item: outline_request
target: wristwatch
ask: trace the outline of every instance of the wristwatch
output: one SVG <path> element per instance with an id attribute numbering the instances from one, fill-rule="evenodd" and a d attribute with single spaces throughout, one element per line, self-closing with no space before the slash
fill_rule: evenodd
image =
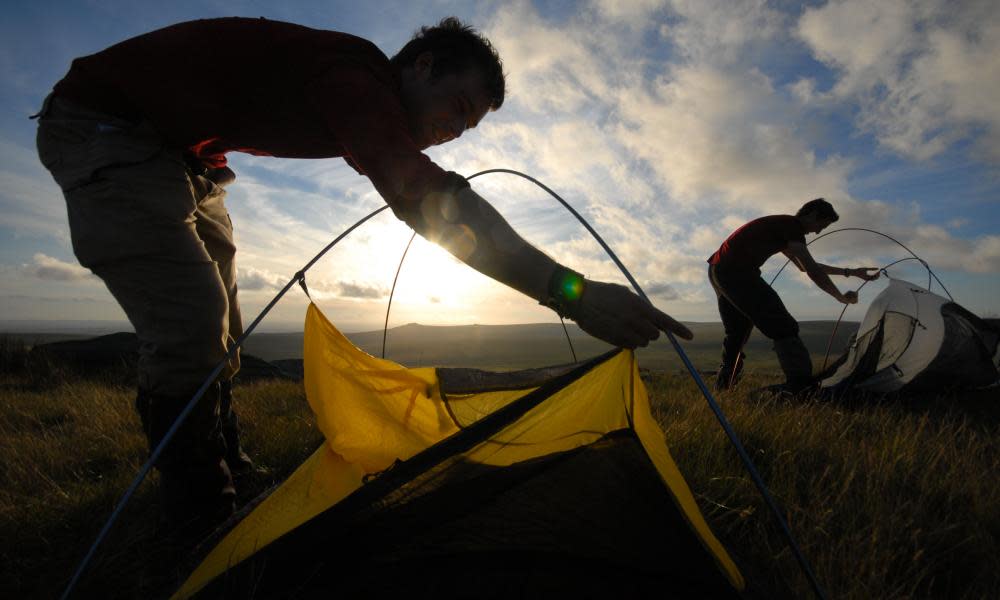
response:
<path id="1" fill-rule="evenodd" d="M 580 273 L 558 265 L 549 279 L 547 290 L 547 296 L 540 304 L 551 308 L 562 317 L 575 318 L 586 286 L 585 279 Z"/>

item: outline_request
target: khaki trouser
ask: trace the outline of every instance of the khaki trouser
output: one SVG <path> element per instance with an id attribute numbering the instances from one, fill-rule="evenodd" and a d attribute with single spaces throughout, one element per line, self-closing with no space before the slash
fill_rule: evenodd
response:
<path id="1" fill-rule="evenodd" d="M 232 225 L 224 203 L 225 191 L 205 177 L 190 172 L 179 149 L 170 148 L 148 123 L 133 123 L 50 96 L 40 114 L 37 142 L 40 158 L 65 193 L 73 250 L 81 264 L 101 277 L 136 329 L 140 344 L 139 389 L 162 397 L 191 397 L 243 331 L 237 294 Z M 219 379 L 229 380 L 239 368 L 238 354 L 231 359 Z"/>

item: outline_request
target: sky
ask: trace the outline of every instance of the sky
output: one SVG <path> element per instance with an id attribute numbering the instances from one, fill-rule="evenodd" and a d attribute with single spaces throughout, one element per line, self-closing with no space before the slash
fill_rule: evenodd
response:
<path id="1" fill-rule="evenodd" d="M 680 320 L 718 321 L 715 298 L 706 276 L 706 259 L 731 231 L 751 219 L 769 214 L 791 214 L 808 199 L 826 197 L 842 216 L 831 229 L 871 229 L 830 234 L 809 246 L 817 260 L 830 265 L 879 267 L 916 254 L 959 303 L 981 316 L 1000 316 L 1000 13 L 992 1 L 900 0 L 779 1 L 653 0 L 418 2 L 97 0 L 71 2 L 5 1 L 0 26 L 0 321 L 124 322 L 125 317 L 99 279 L 75 262 L 61 192 L 36 157 L 32 115 L 75 57 L 94 53 L 118 41 L 180 21 L 219 16 L 260 16 L 365 36 L 391 57 L 419 27 L 453 15 L 483 31 L 504 60 L 508 89 L 505 105 L 460 139 L 427 151 L 436 163 L 467 176 L 492 168 L 518 169 L 548 185 L 573 206 L 607 242 L 655 305 Z M 237 177 L 226 198 L 235 229 L 243 317 L 247 324 L 314 255 L 356 221 L 384 204 L 369 182 L 339 159 L 291 160 L 230 154 Z M 554 313 L 468 268 L 418 236 L 400 272 L 388 325 L 553 322 Z M 312 268 L 306 278 L 316 303 L 346 332 L 382 328 L 394 275 L 412 231 L 386 211 L 347 237 Z M 556 259 L 593 279 L 628 282 L 579 221 L 533 184 L 511 175 L 492 174 L 474 178 L 471 183 L 528 240 Z M 782 271 L 774 285 L 797 319 L 837 319 L 842 306 L 793 268 Z M 296 286 L 269 313 L 262 330 L 300 329 L 308 299 Z M 931 277 L 923 264 L 909 259 L 889 268 L 890 274 L 926 286 Z M 867 284 L 844 318 L 857 321 L 885 282 Z M 775 256 L 763 269 L 769 282 L 785 261 Z M 841 289 L 857 289 L 861 280 L 834 278 Z"/>

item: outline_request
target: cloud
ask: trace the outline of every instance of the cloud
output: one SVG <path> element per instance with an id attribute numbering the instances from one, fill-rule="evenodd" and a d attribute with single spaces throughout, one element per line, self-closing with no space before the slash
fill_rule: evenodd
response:
<path id="1" fill-rule="evenodd" d="M 606 93 L 608 73 L 614 72 L 614 66 L 605 54 L 594 52 L 594 40 L 598 39 L 605 48 L 614 43 L 614 38 L 602 37 L 600 33 L 584 28 L 547 26 L 546 22 L 529 3 L 522 0 L 503 7 L 484 31 L 499 50 L 507 66 L 510 99 L 532 110 L 556 114 L 570 112 L 580 109 L 594 96 L 601 97 Z"/>
<path id="2" fill-rule="evenodd" d="M 520 4 L 501 12 L 496 24 L 501 52 L 523 71 L 512 80 L 530 86 L 530 95 L 514 95 L 506 109 L 518 118 L 484 124 L 482 142 L 469 153 L 484 158 L 482 166 L 491 166 L 490 157 L 514 158 L 526 170 L 564 195 L 597 229 L 637 278 L 673 286 L 679 298 L 689 301 L 704 290 L 705 259 L 731 231 L 751 218 L 774 213 L 792 213 L 809 198 L 824 196 L 837 206 L 843 227 L 863 227 L 887 232 L 910 246 L 921 248 L 943 266 L 986 273 L 995 268 L 990 239 L 927 238 L 919 210 L 897 198 L 857 198 L 850 191 L 854 170 L 872 158 L 865 155 L 844 155 L 828 150 L 835 132 L 824 124 L 833 112 L 844 109 L 845 99 L 820 88 L 816 79 L 775 84 L 786 52 L 802 54 L 802 34 L 793 14 L 780 12 L 767 2 L 708 3 L 675 1 L 665 6 L 653 2 L 624 6 L 615 2 L 595 2 L 562 27 L 549 26 L 530 7 Z M 537 214 L 526 229 L 545 228 L 551 233 L 545 251 L 589 276 L 622 282 L 622 275 L 588 236 L 558 223 L 565 218 L 533 207 Z M 899 258 L 901 249 L 881 236 L 844 234 L 817 246 L 818 255 L 832 262 Z M 889 42 L 878 39 L 877 30 L 857 44 L 842 34 L 854 25 L 842 24 L 830 29 L 845 42 L 833 52 L 857 52 L 847 60 L 852 66 L 881 60 L 892 44 L 905 49 L 909 33 L 889 27 Z M 646 30 L 603 43 L 620 24 Z M 561 94 L 568 76 L 576 87 L 562 102 L 546 98 Z M 650 43 L 652 31 L 659 33 L 661 45 Z M 585 36 L 602 44 L 579 44 Z M 668 21 L 659 17 L 664 9 L 672 15 Z M 898 19 L 890 9 L 882 19 Z"/>
<path id="3" fill-rule="evenodd" d="M 681 54 L 693 64 L 721 66 L 744 63 L 756 58 L 756 53 L 751 51 L 755 44 L 772 44 L 786 36 L 785 27 L 788 17 L 780 12 L 769 7 L 765 0 L 733 0 L 706 2 L 702 0 L 672 0 L 669 5 L 676 18 L 674 22 L 660 28 L 660 35 L 674 44 Z"/>
<path id="4" fill-rule="evenodd" d="M 633 28 L 641 28 L 648 24 L 648 20 L 656 13 L 662 10 L 668 3 L 664 0 L 595 0 L 594 5 L 600 16 L 611 22 L 622 22 Z"/>
<path id="5" fill-rule="evenodd" d="M 68 282 L 95 279 L 94 275 L 87 269 L 78 264 L 65 262 L 41 253 L 36 253 L 33 257 L 33 264 L 22 265 L 22 270 L 26 275 L 36 278 L 49 281 Z"/>
<path id="6" fill-rule="evenodd" d="M 388 290 L 378 286 L 371 286 L 348 281 L 342 281 L 338 283 L 340 296 L 345 298 L 366 299 L 378 299 L 387 296 Z"/>
<path id="7" fill-rule="evenodd" d="M 653 297 L 658 297 L 665 300 L 675 300 L 681 297 L 680 293 L 675 288 L 669 284 L 661 283 L 648 283 L 644 289 L 648 296 Z"/>
<path id="8" fill-rule="evenodd" d="M 5 140 L 0 140 L 0 227 L 9 229 L 19 236 L 35 236 L 58 240 L 68 249 L 69 234 L 66 222 L 66 211 L 62 193 L 38 160 L 35 151 Z"/>
<path id="9" fill-rule="evenodd" d="M 920 249 L 918 253 L 935 270 L 951 269 L 956 270 L 963 270 L 974 273 L 1000 273 L 1000 236 L 988 235 L 968 240 L 953 237 L 944 228 L 928 225 L 924 225 L 917 228 L 908 241 L 908 246 Z"/>
<path id="10" fill-rule="evenodd" d="M 257 269 L 252 267 L 239 267 L 237 273 L 238 288 L 245 291 L 270 290 L 279 290 L 288 282 L 288 278 L 284 276 L 276 274 L 266 270 Z"/>
<path id="11" fill-rule="evenodd" d="M 830 96 L 856 104 L 860 110 L 858 122 L 861 130 L 875 135 L 881 144 L 902 155 L 922 160 L 934 157 L 970 135 L 982 160 L 1000 163 L 1000 107 L 995 100 L 1000 94 L 1000 16 L 993 1 L 953 2 L 930 0 L 915 3 L 902 0 L 871 2 L 864 0 L 840 0 L 804 11 L 796 32 L 817 58 L 836 72 L 836 82 L 829 91 Z"/>
<path id="12" fill-rule="evenodd" d="M 832 196 L 845 190 L 849 163 L 836 155 L 820 161 L 795 128 L 795 110 L 776 93 L 767 77 L 759 72 L 734 73 L 709 67 L 686 66 L 659 78 L 648 92 L 623 94 L 620 104 L 622 122 L 615 133 L 622 144 L 648 163 L 653 174 L 677 202 L 692 210 L 716 202 L 732 206 L 753 206 L 766 211 L 786 210 L 789 206 L 820 195 Z"/>

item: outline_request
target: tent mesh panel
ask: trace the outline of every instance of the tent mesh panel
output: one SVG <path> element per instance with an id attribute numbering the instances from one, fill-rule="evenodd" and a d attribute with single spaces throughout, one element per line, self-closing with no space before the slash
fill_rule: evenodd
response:
<path id="1" fill-rule="evenodd" d="M 204 590 L 201 597 L 312 597 L 334 593 L 344 597 L 410 594 L 417 597 L 538 598 L 577 594 L 585 597 L 651 595 L 670 598 L 718 598 L 737 597 L 675 507 L 633 431 L 620 430 L 584 447 L 504 467 L 470 464 L 455 456 L 397 487 L 378 500 L 353 509 L 346 500 L 323 515 L 322 526 L 301 527 L 239 565 Z"/>

